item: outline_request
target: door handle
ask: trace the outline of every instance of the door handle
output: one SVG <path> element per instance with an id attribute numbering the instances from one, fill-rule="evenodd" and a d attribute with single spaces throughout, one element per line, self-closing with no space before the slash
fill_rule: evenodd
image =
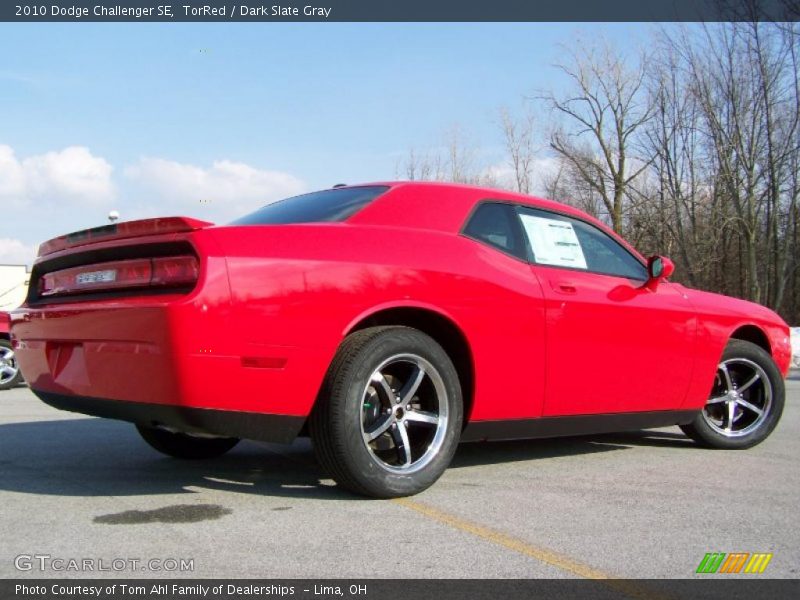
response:
<path id="1" fill-rule="evenodd" d="M 551 285 L 555 291 L 560 293 L 567 294 L 574 294 L 577 292 L 577 288 L 575 284 L 571 282 L 563 281 L 557 282 L 551 282 Z"/>

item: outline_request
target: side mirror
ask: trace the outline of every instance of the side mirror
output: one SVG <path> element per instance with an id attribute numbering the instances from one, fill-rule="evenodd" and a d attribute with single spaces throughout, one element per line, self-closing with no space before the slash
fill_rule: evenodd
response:
<path id="1" fill-rule="evenodd" d="M 647 266 L 649 279 L 645 286 L 652 290 L 655 290 L 660 282 L 670 276 L 674 271 L 674 263 L 668 258 L 661 256 L 653 256 L 648 259 Z"/>

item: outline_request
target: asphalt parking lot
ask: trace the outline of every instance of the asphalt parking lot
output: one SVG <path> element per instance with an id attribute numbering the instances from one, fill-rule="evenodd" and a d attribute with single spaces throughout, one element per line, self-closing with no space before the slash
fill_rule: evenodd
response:
<path id="1" fill-rule="evenodd" d="M 773 557 L 762 577 L 797 578 L 800 561 L 800 528 L 797 511 L 800 494 L 800 376 L 796 372 L 787 383 L 787 402 L 782 422 L 768 441 L 746 452 L 699 450 L 677 428 L 567 439 L 462 445 L 450 469 L 434 487 L 417 497 L 392 501 L 368 500 L 342 492 L 317 467 L 308 440 L 299 440 L 292 447 L 245 442 L 223 458 L 205 462 L 179 462 L 151 451 L 128 424 L 57 412 L 38 401 L 25 386 L 0 394 L 0 577 L 63 577 L 65 572 L 52 569 L 51 559 L 91 559 L 108 567 L 115 558 L 127 561 L 123 571 L 69 572 L 69 577 L 140 577 L 385 578 L 389 577 L 502 578 L 580 577 L 691 578 L 706 552 L 773 552 Z M 192 559 L 193 572 L 152 572 L 129 561 Z M 50 559 L 22 559 L 20 572 L 18 556 L 47 555 Z"/>

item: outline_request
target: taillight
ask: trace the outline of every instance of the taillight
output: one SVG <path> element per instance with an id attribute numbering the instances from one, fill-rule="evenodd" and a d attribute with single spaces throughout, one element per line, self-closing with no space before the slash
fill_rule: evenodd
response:
<path id="1" fill-rule="evenodd" d="M 136 288 L 161 287 L 185 287 L 193 284 L 198 280 L 199 268 L 197 259 L 193 256 L 176 256 L 127 260 L 93 264 L 65 269 L 45 274 L 39 279 L 39 295 L 44 297 L 57 295 Z"/>
<path id="2" fill-rule="evenodd" d="M 155 258 L 151 259 L 152 265 L 152 274 L 150 285 L 157 286 L 161 285 L 166 286 L 183 286 L 193 284 L 198 280 L 199 270 L 197 259 L 193 256 L 181 256 L 179 257 L 171 257 Z"/>

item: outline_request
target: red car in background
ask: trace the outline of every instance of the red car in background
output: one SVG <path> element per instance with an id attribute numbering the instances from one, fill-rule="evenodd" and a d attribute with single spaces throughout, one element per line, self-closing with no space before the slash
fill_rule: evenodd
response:
<path id="1" fill-rule="evenodd" d="M 9 328 L 10 330 L 10 318 L 7 312 L 0 311 L 0 390 L 5 390 L 10 389 L 18 385 L 22 380 L 22 376 L 17 364 L 15 354 L 11 346 Z"/>
<path id="2" fill-rule="evenodd" d="M 44 401 L 57 408 L 134 422 L 148 444 L 169 455 L 187 458 L 212 457 L 228 451 L 242 437 L 283 443 L 309 433 L 321 463 L 340 485 L 363 494 L 387 498 L 417 493 L 432 484 L 447 467 L 460 440 L 520 439 L 678 425 L 700 444 L 718 448 L 746 448 L 765 440 L 780 419 L 790 355 L 788 326 L 773 312 L 753 303 L 689 289 L 668 280 L 673 264 L 659 256 L 647 260 L 600 222 L 566 205 L 503 191 L 456 185 L 402 182 L 333 188 L 276 202 L 224 226 L 178 217 L 120 223 L 63 236 L 41 245 L 25 305 L 12 313 L 12 340 L 30 388 Z"/>

